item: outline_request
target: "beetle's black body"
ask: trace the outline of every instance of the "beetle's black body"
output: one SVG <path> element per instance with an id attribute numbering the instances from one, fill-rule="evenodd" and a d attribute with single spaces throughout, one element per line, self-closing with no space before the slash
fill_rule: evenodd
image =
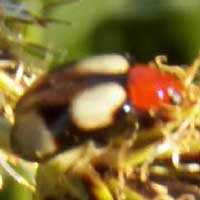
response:
<path id="1" fill-rule="evenodd" d="M 113 119 L 112 122 L 107 125 L 100 127 L 88 129 L 84 129 L 76 125 L 72 119 L 71 114 L 71 103 L 77 95 L 83 91 L 89 90 L 99 85 L 107 83 L 116 84 L 123 88 L 126 92 L 126 73 L 97 73 L 86 70 L 77 70 L 73 67 L 69 67 L 46 75 L 36 82 L 19 101 L 15 109 L 15 123 L 11 135 L 11 142 L 15 151 L 23 157 L 29 160 L 38 161 L 43 160 L 61 151 L 83 143 L 84 142 L 89 139 L 94 140 L 100 144 L 108 142 L 111 136 L 122 132 L 133 127 L 133 122 L 128 119 L 131 119 L 127 114 L 128 112 L 131 116 L 131 110 L 128 111 L 124 109 L 124 105 L 129 106 L 127 96 L 116 108 L 112 114 Z M 97 107 L 102 105 L 95 104 Z"/>

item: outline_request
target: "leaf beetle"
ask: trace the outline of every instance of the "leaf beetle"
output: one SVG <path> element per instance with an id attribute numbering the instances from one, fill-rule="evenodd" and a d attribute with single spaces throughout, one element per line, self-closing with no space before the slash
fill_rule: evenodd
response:
<path id="1" fill-rule="evenodd" d="M 104 143 L 115 135 L 120 134 L 125 130 L 133 129 L 133 124 L 135 120 L 135 115 L 140 112 L 147 113 L 150 109 L 154 109 L 157 113 L 166 104 L 177 103 L 181 103 L 181 92 L 183 87 L 180 81 L 175 77 L 170 74 L 162 72 L 158 69 L 142 64 L 131 65 L 126 57 L 116 54 L 108 54 L 87 58 L 75 63 L 72 67 L 67 67 L 48 74 L 37 81 L 22 97 L 17 104 L 15 110 L 15 122 L 11 134 L 11 141 L 14 151 L 22 157 L 28 160 L 35 161 L 42 161 L 64 150 L 81 144 L 88 140 Z"/>

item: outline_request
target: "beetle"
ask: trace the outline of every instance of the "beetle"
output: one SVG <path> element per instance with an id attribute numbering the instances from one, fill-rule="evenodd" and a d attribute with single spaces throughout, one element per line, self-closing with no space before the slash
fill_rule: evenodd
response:
<path id="1" fill-rule="evenodd" d="M 62 68 L 46 75 L 39 79 L 22 97 L 17 104 L 14 111 L 15 115 L 15 122 L 11 134 L 11 143 L 15 152 L 25 159 L 33 161 L 43 161 L 53 156 L 62 151 L 84 143 L 85 141 L 92 140 L 100 144 L 104 144 L 115 136 L 125 132 L 123 130 L 133 130 L 137 114 L 141 112 L 147 114 L 152 108 L 155 112 L 159 112 L 165 104 L 181 103 L 183 86 L 180 81 L 172 75 L 160 71 L 159 69 L 153 68 L 145 64 L 137 64 L 131 65 L 126 57 L 116 54 L 108 54 L 89 57 L 77 62 L 68 67 Z"/>

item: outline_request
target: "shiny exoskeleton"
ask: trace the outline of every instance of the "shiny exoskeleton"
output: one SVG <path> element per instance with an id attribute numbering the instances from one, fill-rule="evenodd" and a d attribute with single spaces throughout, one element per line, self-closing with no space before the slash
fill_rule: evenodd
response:
<path id="1" fill-rule="evenodd" d="M 25 94 L 19 101 L 15 109 L 15 123 L 11 135 L 11 141 L 14 151 L 25 159 L 36 161 L 44 160 L 62 151 L 84 143 L 85 141 L 92 140 L 99 144 L 105 144 L 114 136 L 133 130 L 137 112 L 148 113 L 149 109 L 153 109 L 157 112 L 166 104 L 174 103 L 174 99 L 181 99 L 181 95 L 182 85 L 178 79 L 169 74 L 162 73 L 157 69 L 142 65 L 135 65 L 131 68 L 127 59 L 120 55 L 114 54 L 106 55 L 94 56 L 76 63 L 70 66 L 48 74 L 38 80 Z"/>

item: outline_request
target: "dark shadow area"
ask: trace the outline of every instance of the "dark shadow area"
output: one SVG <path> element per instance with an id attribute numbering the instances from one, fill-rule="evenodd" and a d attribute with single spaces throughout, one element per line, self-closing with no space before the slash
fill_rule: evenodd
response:
<path id="1" fill-rule="evenodd" d="M 94 31 L 91 36 L 91 51 L 95 53 L 116 52 L 128 52 L 132 54 L 137 60 L 141 62 L 145 62 L 153 59 L 157 55 L 163 54 L 168 56 L 170 62 L 177 63 L 181 64 L 190 62 L 194 55 L 191 55 L 191 49 L 190 38 L 188 38 L 188 32 L 186 31 L 187 27 L 184 27 L 185 16 L 173 16 L 167 16 L 155 17 L 148 19 L 137 19 L 123 18 L 115 19 L 117 18 L 109 19 L 98 25 Z M 193 48 L 192 53 L 198 53 L 198 49 Z"/>

